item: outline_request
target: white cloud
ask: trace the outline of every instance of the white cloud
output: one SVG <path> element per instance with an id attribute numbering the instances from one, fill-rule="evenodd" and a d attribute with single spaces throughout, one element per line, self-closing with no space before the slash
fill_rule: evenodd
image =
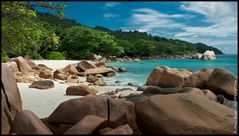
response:
<path id="1" fill-rule="evenodd" d="M 185 2 L 181 5 L 181 9 L 200 14 L 205 16 L 205 21 L 209 23 L 211 23 L 211 25 L 207 26 L 190 26 L 182 28 L 184 31 L 180 33 L 177 34 L 176 37 L 190 36 L 194 35 L 199 36 L 209 35 L 210 36 L 224 37 L 232 36 L 237 34 L 237 10 L 236 3 L 228 2 Z"/>
<path id="2" fill-rule="evenodd" d="M 237 3 L 235 2 L 183 2 L 179 8 L 184 11 L 183 14 L 167 14 L 153 9 L 147 8 L 134 9 L 127 26 L 121 28 L 128 30 L 137 30 L 143 32 L 148 32 L 154 35 L 157 34 L 160 36 L 165 36 L 169 38 L 176 38 L 189 41 L 194 43 L 199 42 L 205 43 L 211 46 L 217 47 L 221 49 L 227 53 L 236 53 L 237 51 Z M 195 17 L 197 21 L 201 21 L 205 23 L 195 23 Z M 186 15 L 185 11 L 188 12 Z"/>
<path id="3" fill-rule="evenodd" d="M 207 20 L 207 21 L 216 23 L 220 23 L 220 24 L 225 22 L 225 17 L 230 18 L 236 18 L 237 13 L 236 10 L 236 4 L 238 3 L 222 2 L 183 2 L 185 3 L 181 5 L 181 8 L 188 11 L 192 11 L 196 13 L 199 13 L 206 16 Z"/>
<path id="4" fill-rule="evenodd" d="M 171 14 L 173 15 L 168 14 L 164 14 L 158 11 L 152 9 L 146 8 L 142 8 L 140 9 L 136 9 L 132 11 L 134 12 L 132 15 L 129 22 L 131 26 L 137 27 L 137 30 L 145 32 L 149 32 L 155 29 L 164 28 L 172 29 L 176 28 L 180 28 L 184 26 L 183 24 L 175 22 L 173 19 L 176 18 L 183 18 L 187 16 L 188 15 L 178 14 Z"/>
<path id="5" fill-rule="evenodd" d="M 105 5 L 105 7 L 110 8 L 112 8 L 120 5 L 120 3 L 118 2 L 106 2 Z"/>
<path id="6" fill-rule="evenodd" d="M 103 17 L 106 18 L 115 18 L 120 16 L 120 15 L 109 13 L 103 14 Z"/>

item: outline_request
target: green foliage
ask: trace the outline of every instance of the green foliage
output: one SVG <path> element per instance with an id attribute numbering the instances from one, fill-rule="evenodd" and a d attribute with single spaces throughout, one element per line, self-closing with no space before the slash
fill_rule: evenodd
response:
<path id="1" fill-rule="evenodd" d="M 43 58 L 41 55 L 35 52 L 30 53 L 28 54 L 30 58 L 38 60 L 42 60 Z"/>
<path id="2" fill-rule="evenodd" d="M 47 59 L 52 60 L 65 60 L 65 57 L 62 53 L 55 51 L 51 52 L 50 52 L 46 55 L 47 57 Z"/>
<path id="3" fill-rule="evenodd" d="M 217 54 L 223 54 L 223 52 L 214 47 L 205 45 L 206 44 L 200 43 L 196 43 L 195 45 L 199 53 L 203 53 L 208 50 L 214 51 L 216 55 Z"/>
<path id="4" fill-rule="evenodd" d="M 4 56 L 2 56 L 1 59 L 2 62 L 7 62 L 11 59 L 6 55 Z"/>
<path id="5" fill-rule="evenodd" d="M 104 56 L 113 55 L 119 55 L 123 52 L 123 48 L 118 45 L 114 36 L 109 35 L 108 33 L 96 30 L 82 26 L 74 26 L 76 27 L 71 27 L 65 30 L 65 31 L 62 36 L 61 50 L 63 51 L 67 51 L 68 57 L 72 59 L 79 59 L 88 58 L 94 53 L 96 53 Z"/>
<path id="6" fill-rule="evenodd" d="M 120 30 L 116 31 L 113 31 L 107 28 L 97 26 L 94 28 L 83 26 L 74 20 L 63 18 L 62 12 L 65 7 L 63 3 L 41 2 L 1 2 L 2 14 L 2 32 L 1 43 L 2 45 L 1 52 L 5 54 L 1 56 L 3 60 L 7 60 L 7 57 L 25 56 L 26 55 L 34 59 L 42 59 L 42 57 L 49 59 L 88 59 L 93 53 L 105 56 L 113 55 L 116 56 L 121 56 L 125 55 L 130 56 L 148 56 L 164 54 L 187 54 L 199 52 L 202 53 L 208 50 L 212 50 L 217 54 L 221 54 L 222 52 L 216 48 L 199 43 L 195 44 L 180 40 L 174 39 L 168 39 L 163 37 L 153 36 L 144 32 L 132 31 L 128 32 L 124 32 Z M 53 14 L 41 13 L 33 9 L 37 7 L 43 7 L 51 9 Z"/>
<path id="7" fill-rule="evenodd" d="M 17 55 L 23 55 L 33 51 L 37 51 L 39 48 L 40 39 L 41 31 L 36 24 L 33 23 L 34 18 L 37 16 L 35 16 L 35 12 L 36 11 L 27 9 L 26 4 L 25 2 L 3 2 L 1 3 L 2 9 L 2 41 L 1 39 L 2 46 L 1 50 L 6 52 L 10 57 Z"/>
<path id="8" fill-rule="evenodd" d="M 153 36 L 150 35 L 146 33 L 136 31 L 124 32 L 120 31 L 111 32 L 111 34 L 115 36 L 118 40 L 120 46 L 124 47 L 125 55 L 132 56 L 148 56 L 164 54 L 176 54 L 180 55 L 183 54 L 196 53 L 197 49 L 195 48 L 194 44 L 187 42 L 179 40 L 169 39 L 161 37 Z M 97 27 L 97 29 L 105 30 L 103 28 Z"/>

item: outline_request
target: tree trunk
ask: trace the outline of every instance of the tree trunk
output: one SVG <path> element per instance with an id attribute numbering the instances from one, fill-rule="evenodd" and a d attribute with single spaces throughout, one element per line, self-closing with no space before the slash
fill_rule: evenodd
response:
<path id="1" fill-rule="evenodd" d="M 39 53 L 41 54 L 46 51 L 49 47 L 48 45 L 47 48 L 46 48 L 41 52 Z"/>

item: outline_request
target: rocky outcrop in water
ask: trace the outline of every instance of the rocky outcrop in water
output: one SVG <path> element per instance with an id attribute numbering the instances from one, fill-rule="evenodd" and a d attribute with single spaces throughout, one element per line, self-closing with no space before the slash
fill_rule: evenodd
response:
<path id="1" fill-rule="evenodd" d="M 151 86 L 167 87 L 194 87 L 202 89 L 208 89 L 217 95 L 221 94 L 225 96 L 226 98 L 230 100 L 234 100 L 234 98 L 237 93 L 237 78 L 235 77 L 229 72 L 225 70 L 217 68 L 213 69 L 209 69 L 207 68 L 197 72 L 193 73 L 189 71 L 185 70 L 175 69 L 168 68 L 170 67 L 161 66 L 154 69 L 149 76 L 147 80 L 146 85 Z"/>
<path id="2" fill-rule="evenodd" d="M 182 87 L 184 85 L 185 79 L 186 78 L 188 77 L 193 73 L 185 69 L 176 69 L 170 68 L 166 66 L 159 66 L 161 67 L 157 67 L 152 71 L 147 80 L 146 85 L 149 85 L 165 87 Z"/>
<path id="3" fill-rule="evenodd" d="M 216 60 L 216 56 L 214 52 L 215 51 L 205 51 L 202 55 L 200 59 L 205 60 Z"/>
<path id="4" fill-rule="evenodd" d="M 227 71 L 222 69 L 216 68 L 211 74 L 208 80 L 207 84 L 207 88 L 212 91 L 216 94 L 223 94 L 226 98 L 230 100 L 234 100 L 235 95 L 237 95 L 237 78 L 233 76 L 230 72 Z"/>

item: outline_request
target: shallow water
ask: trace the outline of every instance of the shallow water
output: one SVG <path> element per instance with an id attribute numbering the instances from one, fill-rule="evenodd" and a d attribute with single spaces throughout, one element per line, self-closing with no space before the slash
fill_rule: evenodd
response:
<path id="1" fill-rule="evenodd" d="M 183 59 L 166 59 L 151 61 L 153 60 L 144 60 L 140 62 L 123 62 L 109 63 L 110 66 L 117 67 L 126 67 L 129 71 L 125 73 L 119 73 L 108 81 L 107 82 L 108 85 L 115 85 L 115 81 L 117 80 L 122 81 L 121 85 L 126 85 L 130 82 L 136 83 L 139 85 L 144 85 L 147 79 L 147 78 L 151 72 L 155 67 L 164 65 L 173 68 L 182 68 L 190 70 L 193 72 L 200 70 L 204 68 L 222 68 L 229 71 L 230 72 L 235 76 L 237 77 L 237 55 L 218 55 L 216 56 L 217 60 L 203 60 Z"/>

